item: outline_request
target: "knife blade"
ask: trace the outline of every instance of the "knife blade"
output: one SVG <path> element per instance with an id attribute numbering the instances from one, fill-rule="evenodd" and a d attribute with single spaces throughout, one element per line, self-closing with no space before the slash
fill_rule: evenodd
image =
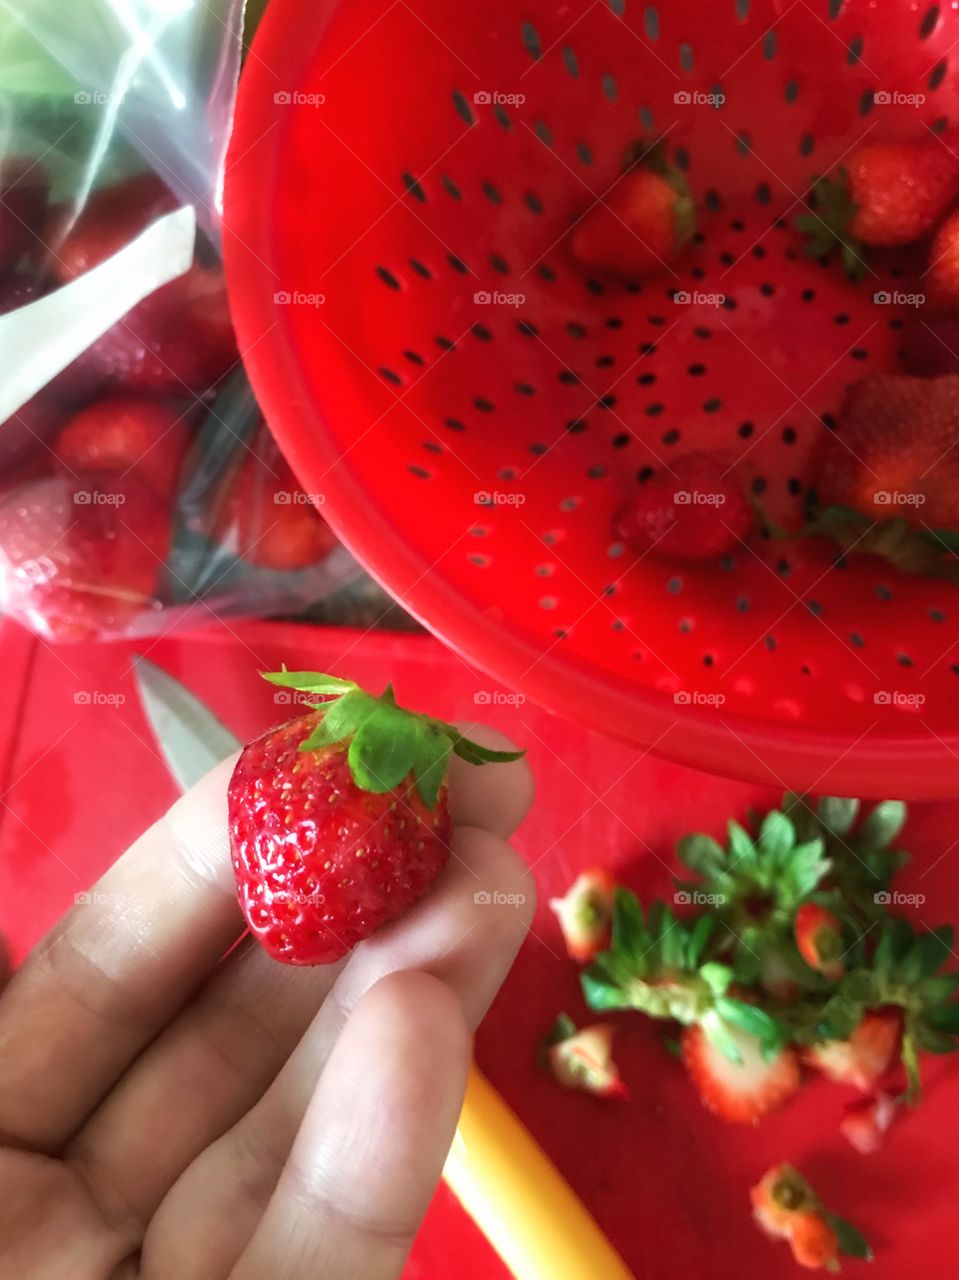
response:
<path id="1" fill-rule="evenodd" d="M 145 657 L 137 657 L 134 666 L 134 677 L 145 715 L 167 767 L 181 790 L 187 790 L 222 760 L 239 749 L 242 744 L 222 723 L 204 703 L 178 680 Z"/>

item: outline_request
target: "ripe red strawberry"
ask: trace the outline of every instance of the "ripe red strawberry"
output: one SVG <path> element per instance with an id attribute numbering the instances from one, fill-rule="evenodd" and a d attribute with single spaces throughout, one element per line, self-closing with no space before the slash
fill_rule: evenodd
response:
<path id="1" fill-rule="evenodd" d="M 228 792 L 230 842 L 240 905 L 251 931 L 274 958 L 288 964 L 311 965 L 334 962 L 388 921 L 395 919 L 425 894 L 448 860 L 451 828 L 445 781 L 451 752 L 474 764 L 514 760 L 524 753 L 490 751 L 466 739 L 454 727 L 396 706 L 391 687 L 375 698 L 352 683 L 314 672 L 263 673 L 274 685 L 332 699 L 246 745 L 233 772 Z"/>
<path id="2" fill-rule="evenodd" d="M 898 1009 L 888 1008 L 868 1012 L 847 1040 L 825 1041 L 803 1050 L 803 1060 L 837 1083 L 849 1085 L 863 1091 L 871 1090 L 890 1068 L 898 1048 L 901 1030 L 901 1018 Z"/>
<path id="3" fill-rule="evenodd" d="M 609 945 L 615 883 L 610 873 L 602 868 L 593 868 L 580 874 L 563 897 L 550 900 L 549 905 L 558 918 L 569 956 L 580 963 L 587 963 Z"/>
<path id="4" fill-rule="evenodd" d="M 806 903 L 798 909 L 794 924 L 795 941 L 800 954 L 807 965 L 831 981 L 838 981 L 845 972 L 843 954 L 846 948 L 843 940 L 841 923 L 835 914 L 814 903 Z"/>
<path id="5" fill-rule="evenodd" d="M 741 1062 L 734 1062 L 711 1043 L 698 1023 L 684 1029 L 681 1039 L 683 1060 L 705 1105 L 718 1116 L 735 1123 L 756 1123 L 763 1116 L 784 1103 L 800 1086 L 800 1073 L 798 1057 L 791 1047 L 784 1048 L 768 1061 L 764 1058 L 757 1038 L 731 1026 L 728 1031 L 739 1051 Z"/>
<path id="6" fill-rule="evenodd" d="M 838 1269 L 839 1243 L 837 1233 L 821 1212 L 810 1210 L 798 1214 L 792 1222 L 789 1239 L 794 1259 L 799 1265 L 811 1269 L 824 1268 L 831 1271 Z"/>
<path id="7" fill-rule="evenodd" d="M 681 174 L 651 155 L 645 162 L 635 161 L 608 193 L 585 213 L 572 231 L 571 244 L 573 256 L 584 266 L 627 276 L 655 273 L 671 263 L 696 231 L 695 206 Z"/>
<path id="8" fill-rule="evenodd" d="M 221 495 L 211 515 L 212 535 L 237 555 L 259 566 L 280 570 L 303 568 L 318 563 L 337 545 L 337 539 L 299 484 L 272 437 L 264 429 L 236 470 L 226 477 Z"/>
<path id="9" fill-rule="evenodd" d="M 815 486 L 822 504 L 846 506 L 875 521 L 898 515 L 914 528 L 959 529 L 959 373 L 931 379 L 892 374 L 874 374 L 850 386 L 840 413 L 838 429 L 825 440 Z"/>
<path id="10" fill-rule="evenodd" d="M 932 241 L 929 252 L 929 266 L 920 283 L 927 293 L 929 303 L 934 307 L 946 310 L 959 310 L 959 211 L 954 211 L 940 225 Z"/>
<path id="11" fill-rule="evenodd" d="M 851 156 L 848 166 L 848 191 L 853 210 L 850 231 L 855 238 L 870 246 L 894 246 L 908 244 L 929 233 L 959 192 L 959 162 L 950 147 L 940 140 L 930 138 L 911 144 L 874 144 L 865 146 Z"/>
<path id="12" fill-rule="evenodd" d="M 639 552 L 654 550 L 659 554 L 689 561 L 709 560 L 734 550 L 754 526 L 754 515 L 743 493 L 724 460 L 714 455 L 695 453 L 676 460 L 668 470 L 663 468 L 640 480 L 616 515 L 613 527 L 614 535 Z"/>
<path id="13" fill-rule="evenodd" d="M 876 143 L 865 146 L 855 152 L 836 180 L 820 179 L 815 186 L 816 216 L 804 216 L 800 225 L 816 239 L 831 237 L 847 244 L 851 241 L 874 247 L 891 247 L 909 244 L 930 233 L 959 193 L 959 160 L 944 141 L 932 138 L 909 144 Z"/>
<path id="14" fill-rule="evenodd" d="M 555 1079 L 566 1087 L 583 1090 L 604 1098 L 628 1099 L 629 1092 L 610 1056 L 614 1030 L 609 1024 L 595 1024 L 577 1031 L 567 1019 L 565 1026 L 562 1018 L 557 1026 L 562 1026 L 561 1038 L 556 1038 L 556 1030 L 546 1051 L 548 1065 Z"/>
<path id="15" fill-rule="evenodd" d="M 135 471 L 157 495 L 168 499 L 173 495 L 189 437 L 189 429 L 182 413 L 154 400 L 117 393 L 102 398 L 70 418 L 56 438 L 53 448 L 55 456 L 71 472 L 103 471 L 123 476 Z"/>
<path id="16" fill-rule="evenodd" d="M 127 390 L 186 396 L 204 396 L 239 360 L 221 271 L 195 264 L 184 274 L 145 298 L 79 356 L 72 367 L 92 382 L 118 384 Z"/>
<path id="17" fill-rule="evenodd" d="M 62 474 L 28 482 L 0 500 L 0 610 L 17 615 L 47 640 L 80 641 L 123 631 L 137 614 L 159 606 L 155 596 L 158 574 L 168 552 L 171 524 L 165 507 L 136 476 L 121 477 L 96 471 L 75 480 Z"/>
<path id="18" fill-rule="evenodd" d="M 873 1154 L 881 1148 L 886 1133 L 891 1126 L 898 1110 L 898 1105 L 894 1098 L 882 1091 L 872 1096 L 865 1097 L 848 1105 L 840 1125 L 840 1130 L 854 1148 L 862 1154 Z"/>
<path id="19" fill-rule="evenodd" d="M 72 210 L 60 208 L 54 213 L 46 238 L 55 247 L 51 255 L 51 267 L 61 282 L 68 282 L 87 272 L 123 248 L 156 219 L 180 207 L 181 203 L 154 172 L 137 174 L 117 184 L 101 188 L 92 194 L 77 219 L 72 222 Z"/>
<path id="20" fill-rule="evenodd" d="M 0 159 L 0 274 L 13 270 L 24 254 L 41 246 L 40 224 L 48 196 L 49 178 L 45 168 L 33 159 L 25 157 L 5 156 Z"/>

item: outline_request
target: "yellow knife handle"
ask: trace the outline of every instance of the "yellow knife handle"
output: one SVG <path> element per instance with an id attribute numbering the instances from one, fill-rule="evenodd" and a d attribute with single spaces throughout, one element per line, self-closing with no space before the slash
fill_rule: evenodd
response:
<path id="1" fill-rule="evenodd" d="M 444 1179 L 517 1280 L 635 1280 L 588 1211 L 523 1124 L 475 1066 L 471 1070 L 459 1124 L 444 1170 Z"/>

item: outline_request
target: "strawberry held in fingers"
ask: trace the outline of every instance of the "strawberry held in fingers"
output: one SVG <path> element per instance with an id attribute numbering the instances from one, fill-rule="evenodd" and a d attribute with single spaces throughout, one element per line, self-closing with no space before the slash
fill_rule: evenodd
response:
<path id="1" fill-rule="evenodd" d="M 797 910 L 794 926 L 796 944 L 800 954 L 808 966 L 830 981 L 838 981 L 846 970 L 842 956 L 845 949 L 840 921 L 836 915 L 815 903 L 805 903 Z"/>
<path id="2" fill-rule="evenodd" d="M 571 958 L 581 963 L 587 963 L 609 945 L 615 883 L 609 872 L 601 868 L 594 868 L 580 874 L 563 897 L 550 900 L 549 905 L 558 918 L 568 953 Z"/>
<path id="3" fill-rule="evenodd" d="M 655 149 L 633 164 L 614 185 L 580 220 L 572 233 L 571 244 L 573 255 L 582 265 L 624 276 L 642 275 L 662 270 L 672 262 L 696 231 L 695 207 L 687 186 L 679 172 L 666 164 Z"/>
<path id="4" fill-rule="evenodd" d="M 735 550 L 755 525 L 753 511 L 724 459 L 704 453 L 695 453 L 676 460 L 668 469 L 664 467 L 649 473 L 644 472 L 614 518 L 613 534 L 638 552 L 650 552 L 690 562 L 706 561 Z"/>
<path id="5" fill-rule="evenodd" d="M 558 1019 L 547 1040 L 546 1059 L 553 1076 L 566 1087 L 583 1090 L 604 1098 L 627 1099 L 629 1093 L 611 1056 L 614 1029 L 609 1024 L 597 1024 L 578 1030 L 570 1018 L 563 1013 Z"/>
<path id="6" fill-rule="evenodd" d="M 447 863 L 451 830 L 446 781 L 451 754 L 477 765 L 515 760 L 524 753 L 492 751 L 468 739 L 453 726 L 397 706 L 390 686 L 376 698 L 351 682 L 312 672 L 263 673 L 270 683 L 328 701 L 251 742 L 240 755 L 228 789 L 230 843 L 239 901 L 252 933 L 273 957 L 287 964 L 312 965 L 334 962 L 381 926 L 402 914 L 427 891 Z"/>

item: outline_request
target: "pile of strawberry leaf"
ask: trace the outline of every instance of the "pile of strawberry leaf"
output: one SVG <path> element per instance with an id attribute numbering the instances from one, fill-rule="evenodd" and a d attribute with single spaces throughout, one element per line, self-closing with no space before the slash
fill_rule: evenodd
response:
<path id="1" fill-rule="evenodd" d="M 800 1050 L 848 1038 L 871 1009 L 900 1010 L 902 1032 L 898 1051 L 907 1079 L 906 1099 L 920 1098 L 919 1053 L 952 1053 L 959 1037 L 959 971 L 943 971 L 954 957 L 952 926 L 918 930 L 894 909 L 893 879 L 909 858 L 895 844 L 906 818 L 904 804 L 886 800 L 866 810 L 854 799 L 827 797 L 815 804 L 802 796 L 787 793 L 780 808 L 751 817 L 746 827 L 730 820 L 724 844 L 705 834 L 692 834 L 679 841 L 676 854 L 690 876 L 677 880 L 674 901 L 681 913 L 659 900 L 644 908 L 630 889 L 615 889 L 610 943 L 580 975 L 586 1003 L 596 1011 L 632 1009 L 685 1027 L 698 1026 L 711 1044 L 733 1062 L 740 1061 L 743 1031 L 757 1041 L 764 1059 L 774 1058 L 787 1044 Z M 816 919 L 833 921 L 839 942 L 832 966 L 810 964 L 799 925 L 814 907 Z"/>

